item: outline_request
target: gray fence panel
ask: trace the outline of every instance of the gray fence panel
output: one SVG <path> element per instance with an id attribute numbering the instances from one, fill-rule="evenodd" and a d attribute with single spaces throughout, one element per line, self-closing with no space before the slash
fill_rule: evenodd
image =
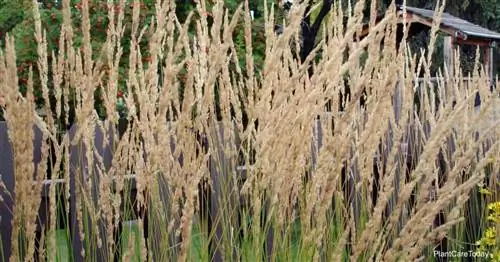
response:
<path id="1" fill-rule="evenodd" d="M 0 179 L 4 184 L 9 192 L 13 192 L 14 186 L 14 178 L 12 175 L 14 172 L 13 160 L 12 147 L 9 141 L 6 122 L 0 122 Z M 0 205 L 0 234 L 4 257 L 0 257 L 0 260 L 5 261 L 10 257 L 11 247 L 11 242 L 12 224 L 11 226 L 12 216 L 11 212 L 13 203 L 11 198 L 2 190 L 0 190 L 0 195 L 3 199 L 3 201 Z"/>
<path id="2" fill-rule="evenodd" d="M 82 261 L 90 259 L 95 259 L 92 261 L 103 261 L 108 255 L 106 252 L 106 246 L 105 227 L 100 220 L 99 225 L 100 236 L 102 240 L 102 246 L 95 254 L 94 258 L 84 258 L 81 253 L 83 248 L 86 248 L 86 242 L 80 238 L 77 211 L 76 195 L 77 191 L 76 185 L 80 182 L 89 179 L 93 180 L 91 190 L 94 202 L 93 204 L 97 206 L 97 201 L 99 194 L 97 186 L 99 182 L 97 161 L 97 157 L 102 157 L 102 159 L 105 171 L 110 168 L 112 159 L 112 149 L 113 133 L 107 134 L 110 144 L 104 145 L 103 141 L 105 136 L 100 127 L 96 126 L 94 128 L 95 139 L 93 151 L 95 160 L 94 166 L 90 167 L 86 158 L 87 148 L 81 142 L 75 145 L 70 145 L 70 222 L 70 230 L 72 238 L 71 242 L 74 261 Z M 70 141 L 74 140 L 77 130 L 77 125 L 73 125 L 70 130 Z M 92 169 L 93 177 L 89 177 L 90 169 Z M 89 230 L 92 226 L 89 222 L 87 230 Z M 88 222 L 91 217 L 87 216 Z"/>
<path id="3" fill-rule="evenodd" d="M 237 184 L 239 172 L 235 165 L 239 165 L 222 149 L 240 145 L 238 138 L 234 138 L 219 123 L 218 128 L 214 128 L 210 141 L 212 149 L 217 149 L 210 159 L 210 170 L 212 182 L 212 194 L 210 194 L 210 214 L 216 234 L 215 241 L 219 240 L 223 237 L 221 225 L 219 221 L 221 214 L 221 208 L 226 208 L 227 203 L 221 203 L 221 194 L 226 193 L 225 186 Z M 89 167 L 85 157 L 86 149 L 80 145 L 71 145 L 70 150 L 70 224 L 72 253 L 75 261 L 85 261 L 89 259 L 82 256 L 81 251 L 84 244 L 78 233 L 79 229 L 77 217 L 76 194 L 77 176 L 82 181 L 87 178 L 90 169 L 96 172 L 97 166 Z M 12 147 L 8 139 L 7 126 L 6 122 L 0 122 L 0 178 L 11 193 L 14 189 L 14 171 Z M 13 204 L 11 198 L 0 190 L 4 202 L 0 204 L 0 234 L 2 243 L 4 258 L 0 258 L 6 260 L 10 255 L 11 250 L 10 239 L 12 231 L 11 225 L 12 215 L 10 211 Z M 401 154 L 406 156 L 407 165 L 409 169 L 413 168 L 418 158 L 420 148 L 413 148 L 411 145 L 420 140 L 422 136 L 429 136 L 430 128 L 429 123 L 424 123 L 424 132 L 420 132 L 412 123 L 408 128 L 407 133 L 403 140 L 406 146 L 401 148 L 396 148 L 392 150 L 401 150 Z M 354 185 L 359 179 L 359 171 L 350 167 L 346 167 L 347 183 L 346 193 L 348 196 L 347 200 L 354 208 L 355 213 L 359 214 L 360 192 L 356 192 Z M 105 136 L 100 128 L 95 127 L 95 140 L 94 155 L 103 157 L 105 170 L 108 170 L 111 164 L 113 154 L 111 145 L 102 145 Z M 321 120 L 316 120 L 314 125 L 313 140 L 311 145 L 313 166 L 317 166 L 318 154 L 324 142 L 324 132 L 328 132 L 328 128 L 323 128 Z M 33 160 L 36 165 L 41 161 L 42 134 L 39 129 L 35 129 L 34 150 Z M 230 190 L 232 202 L 228 204 L 235 211 L 240 209 L 240 198 L 238 190 Z M 165 181 L 161 181 L 160 188 L 162 201 L 168 205 L 168 199 L 171 190 Z M 385 146 L 380 152 L 384 166 L 391 151 L 387 150 L 395 141 L 388 139 Z M 47 220 L 44 210 L 48 210 L 49 203 L 44 198 L 40 210 L 40 222 L 39 226 Z M 395 183 L 397 189 L 400 181 L 405 179 L 406 174 L 398 170 Z M 96 255 L 96 261 L 101 261 L 107 255 L 102 248 Z M 74 126 L 69 130 L 70 140 L 74 139 L 78 127 Z M 272 252 L 272 230 L 268 237 L 268 252 Z M 396 99 L 395 108 L 398 119 L 400 114 L 400 105 Z M 215 255 L 215 261 L 222 261 L 221 253 L 216 250 Z M 92 190 L 94 202 L 99 194 L 95 186 Z M 397 194 L 393 194 L 390 200 L 393 206 L 397 201 Z M 93 176 L 93 185 L 99 185 L 99 176 Z M 454 149 L 454 141 L 449 141 L 451 150 L 448 154 L 452 153 Z M 175 143 L 172 137 L 170 150 L 175 151 Z M 173 246 L 177 246 L 179 239 L 172 239 Z M 100 232 L 105 232 L 104 225 L 100 224 Z M 109 141 L 113 141 L 113 133 L 108 135 Z M 392 137 L 392 130 L 389 130 L 387 136 Z M 107 246 L 103 235 L 103 247 Z M 388 210 L 387 217 L 392 210 Z"/>
<path id="4" fill-rule="evenodd" d="M 5 257 L 0 257 L 0 260 L 6 260 L 10 257 L 11 253 L 12 215 L 13 201 L 15 196 L 14 193 L 15 182 L 14 173 L 14 161 L 13 148 L 8 136 L 7 123 L 3 121 L 0 124 L 0 179 L 6 187 L 8 193 L 0 189 L 0 195 L 4 201 L 0 203 L 0 233 L 3 255 Z M 34 142 L 33 161 L 35 165 L 35 175 L 39 167 L 38 166 L 42 158 L 41 153 L 43 139 L 41 130 L 40 130 L 35 126 L 33 127 L 34 135 Z M 41 231 L 41 226 L 47 219 L 46 205 L 47 207 L 47 199 L 43 198 L 39 210 L 39 217 L 37 220 L 37 230 Z M 45 188 L 49 186 L 44 184 L 43 192 L 48 190 Z"/>
<path id="5" fill-rule="evenodd" d="M 241 204 L 243 200 L 238 185 L 246 179 L 246 174 L 248 170 L 242 169 L 237 161 L 237 157 L 228 155 L 225 150 L 229 148 L 236 149 L 240 147 L 240 139 L 234 132 L 234 126 L 231 126 L 230 130 L 225 129 L 223 123 L 218 122 L 216 128 L 212 129 L 210 138 L 211 148 L 216 149 L 209 161 L 211 180 L 212 178 L 212 190 L 210 208 L 210 214 L 212 222 L 211 230 L 215 230 L 214 248 L 213 261 L 229 261 L 237 258 L 237 250 L 233 249 L 232 258 L 223 257 L 223 255 L 218 244 L 226 237 L 223 233 L 223 226 L 220 219 L 231 219 L 232 227 L 235 229 L 233 233 L 233 240 L 238 238 L 239 231 L 242 213 L 242 208 Z M 266 235 L 265 251 L 267 255 L 272 254 L 274 247 L 273 238 L 274 240 L 274 230 L 270 227 Z M 268 201 L 264 201 L 262 217 L 268 216 Z M 223 209 L 226 212 L 235 212 L 230 215 L 221 212 Z M 269 256 L 263 261 L 270 261 L 271 257 Z M 229 199 L 229 201 L 221 201 L 224 199 Z"/>
<path id="6" fill-rule="evenodd" d="M 227 160 L 223 150 L 226 137 L 222 125 L 218 125 L 212 132 L 211 136 L 212 140 L 208 143 L 213 143 L 212 148 L 215 146 L 218 150 L 214 152 L 214 156 L 211 156 L 209 162 L 210 171 L 212 182 L 212 189 L 210 211 L 212 220 L 215 223 L 211 225 L 215 231 L 215 240 L 214 261 L 224 261 L 222 252 L 218 247 L 219 243 L 223 241 L 223 229 L 220 221 L 222 218 L 220 213 L 221 207 L 224 208 L 224 204 L 220 202 L 221 196 L 224 192 L 224 184 L 231 183 L 231 174 L 226 171 L 223 167 L 227 164 Z M 228 203 L 229 207 L 224 210 L 231 210 L 228 208 L 239 208 L 232 205 L 237 205 L 237 203 L 233 201 L 232 203 Z M 231 259 L 225 258 L 226 260 Z"/>

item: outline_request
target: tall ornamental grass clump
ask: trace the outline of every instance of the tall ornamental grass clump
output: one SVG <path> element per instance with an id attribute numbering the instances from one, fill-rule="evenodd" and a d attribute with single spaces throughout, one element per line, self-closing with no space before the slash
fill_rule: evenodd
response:
<path id="1" fill-rule="evenodd" d="M 230 15 L 224 8 L 223 2 L 210 3 L 213 20 L 208 21 L 206 13 L 209 3 L 201 0 L 183 25 L 175 16 L 175 1 L 157 1 L 155 18 L 146 28 L 138 23 L 140 1 L 119 1 L 120 8 L 108 8 L 107 41 L 97 52 L 91 45 L 88 0 L 82 0 L 81 29 L 72 27 L 69 0 L 63 0 L 63 22 L 57 52 L 48 54 L 46 34 L 34 4 L 38 61 L 31 70 L 28 92 L 19 94 L 16 66 L 15 41 L 9 37 L 0 53 L 0 85 L 1 103 L 14 153 L 15 189 L 7 194 L 14 201 L 11 239 L 1 239 L 11 242 L 10 261 L 31 261 L 35 257 L 51 261 L 82 258 L 86 261 L 209 261 L 213 259 L 228 261 L 342 261 L 397 261 L 432 260 L 435 246 L 444 243 L 457 251 L 465 246 L 458 244 L 467 237 L 471 209 L 484 220 L 486 201 L 475 193 L 480 183 L 497 190 L 500 165 L 498 91 L 489 89 L 490 82 L 485 70 L 477 62 L 473 75 L 465 82 L 457 62 L 451 76 L 444 67 L 439 81 L 431 81 L 429 71 L 437 29 L 435 22 L 427 52 L 410 53 L 406 37 L 396 43 L 397 18 L 394 3 L 379 24 L 372 18 L 369 35 L 360 40 L 365 1 L 359 1 L 346 12 L 336 3 L 322 29 L 322 38 L 305 63 L 299 61 L 301 19 L 306 9 L 306 2 L 291 8 L 283 34 L 274 34 L 274 8 L 265 8 L 265 57 L 261 74 L 254 73 L 252 26 L 247 2 Z M 124 41 L 130 41 L 124 98 L 128 124 L 124 133 L 118 134 L 117 94 Z M 49 218 L 38 238 L 36 232 L 42 180 L 63 178 L 65 187 L 49 187 Z M 63 227 L 62 239 L 67 239 L 69 250 L 62 252 L 58 216 L 70 221 L 70 199 L 74 199 L 78 231 Z M 43 132 L 42 155 L 53 154 L 50 160 L 42 160 L 35 169 L 33 162 L 33 124 Z M 242 20 L 244 24 L 246 51 L 243 69 L 233 39 L 235 28 Z M 73 134 L 61 130 L 58 120 L 69 115 L 70 101 L 74 101 L 76 129 Z M 35 84 L 42 89 L 44 116 L 40 116 L 32 99 Z M 151 58 L 143 64 L 140 45 L 144 35 L 148 35 L 147 51 Z M 77 145 L 81 147 L 79 166 L 70 162 L 70 151 Z M 106 118 L 101 120 L 93 106 L 96 99 L 103 100 Z M 123 9 L 126 4 L 133 4 L 132 24 L 125 24 Z M 97 147 L 111 147 L 112 161 L 108 166 Z M 83 31 L 82 48 L 74 48 L 73 36 L 76 30 Z M 325 112 L 325 104 L 341 107 L 342 111 Z M 473 108 L 476 92 L 481 96 L 481 108 Z M 96 140 L 96 131 L 108 134 L 101 143 Z M 436 14 L 437 22 L 444 8 L 439 3 Z M 77 246 L 72 235 L 78 235 L 83 244 Z M 68 187 L 73 178 L 76 186 L 73 192 Z M 51 96 L 57 101 L 52 107 L 49 103 Z"/>

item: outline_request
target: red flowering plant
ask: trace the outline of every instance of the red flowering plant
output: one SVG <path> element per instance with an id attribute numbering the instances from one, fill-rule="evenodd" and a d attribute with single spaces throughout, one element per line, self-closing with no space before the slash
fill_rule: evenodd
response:
<path id="1" fill-rule="evenodd" d="M 19 1 L 8 1 L 5 7 L 1 8 L 3 15 L 0 20 L 5 22 L 0 27 L 0 45 L 3 41 L 6 33 L 14 37 L 16 44 L 16 51 L 20 92 L 24 94 L 27 88 L 28 77 L 30 68 L 33 70 L 35 99 L 39 108 L 43 103 L 41 87 L 37 65 L 37 44 L 35 38 L 35 20 L 31 11 L 31 1 L 25 1 L 26 3 Z M 131 33 L 132 1 L 126 0 L 126 4 L 123 10 L 120 9 L 119 0 L 110 5 L 106 1 L 98 0 L 89 0 L 90 29 L 93 60 L 98 59 L 102 54 L 107 35 L 108 21 L 108 9 L 112 8 L 115 12 L 124 11 L 125 36 Z M 62 7 L 62 1 L 48 0 L 39 4 L 39 8 L 42 27 L 46 33 L 47 41 L 48 65 L 52 64 L 52 54 L 58 54 L 60 33 L 63 20 Z M 130 42 L 122 41 L 123 52 L 119 65 L 118 86 L 122 88 L 117 93 L 117 110 L 122 116 L 126 111 L 123 95 L 127 94 L 126 85 L 129 60 Z M 75 48 L 82 48 L 83 34 L 81 30 L 83 5 L 81 0 L 70 0 L 70 8 L 74 32 L 73 43 Z M 140 6 L 140 25 L 149 24 L 155 12 L 155 0 L 142 0 Z M 96 98 L 95 109 L 102 118 L 106 117 L 103 101 L 104 90 L 97 88 L 94 94 Z M 145 64 L 149 63 L 147 52 L 148 35 L 145 35 L 141 44 L 141 51 L 145 56 Z M 54 95 L 52 80 L 52 67 L 48 66 L 48 85 L 50 92 L 50 97 Z M 102 87 L 106 87 L 107 75 L 103 75 Z M 69 101 L 70 106 L 74 105 L 74 101 Z"/>
<path id="2" fill-rule="evenodd" d="M 20 92 L 25 93 L 30 67 L 33 71 L 35 92 L 35 100 L 40 108 L 43 102 L 39 76 L 37 66 L 37 45 L 35 39 L 35 22 L 29 5 L 32 1 L 7 1 L 12 11 L 4 16 L 0 17 L 0 21 L 5 20 L 4 25 L 8 25 L 12 20 L 12 26 L 3 28 L 0 23 L 0 43 L 7 32 L 15 38 Z M 91 43 L 93 59 L 96 60 L 101 56 L 107 35 L 108 21 L 107 13 L 110 8 L 116 12 L 124 11 L 124 20 L 125 29 L 123 39 L 130 39 L 126 36 L 131 33 L 131 24 L 133 4 L 133 0 L 125 0 L 124 10 L 120 9 L 119 1 L 115 1 L 111 4 L 101 0 L 89 0 L 89 6 Z M 52 54 L 58 54 L 61 25 L 63 21 L 62 8 L 62 1 L 46 0 L 39 4 L 42 27 L 46 32 L 47 42 L 48 64 L 52 65 Z M 122 53 L 119 64 L 119 74 L 117 78 L 117 86 L 121 89 L 117 93 L 117 102 L 116 109 L 122 118 L 127 113 L 124 97 L 128 95 L 130 90 L 126 88 L 127 84 L 130 48 L 130 40 L 121 42 Z M 75 48 L 82 48 L 83 36 L 81 29 L 83 5 L 81 0 L 70 0 L 70 8 L 74 32 L 73 43 Z M 149 24 L 154 14 L 156 0 L 141 0 L 139 24 L 144 26 Z M 195 9 L 196 1 L 190 0 L 176 0 L 176 15 L 181 23 L 185 21 L 189 13 Z M 96 101 L 95 106 L 96 110 L 103 119 L 107 116 L 103 104 L 107 77 L 106 73 L 103 77 L 102 89 L 95 90 Z M 145 33 L 140 44 L 142 59 L 145 69 L 153 61 L 151 54 L 147 53 L 150 34 Z M 245 47 L 242 32 L 245 30 L 237 30 L 238 34 L 236 41 L 237 49 L 241 62 L 244 63 L 244 57 Z M 253 49 L 256 55 L 257 65 L 262 60 L 264 47 L 260 45 L 262 41 L 256 41 L 260 43 Z M 241 2 L 231 0 L 225 1 L 224 6 L 233 12 Z M 54 96 L 52 80 L 51 66 L 48 67 L 49 73 L 48 86 L 50 90 L 50 96 Z M 180 97 L 182 97 L 185 72 L 183 71 L 178 76 L 180 83 Z M 213 3 L 209 2 L 207 8 L 207 13 L 203 14 L 207 16 L 209 23 L 212 23 L 211 10 Z M 261 23 L 262 17 L 256 18 L 256 22 Z M 75 101 L 69 101 L 71 108 Z M 25 2 L 27 6 L 22 6 Z M 194 27 L 189 30 L 194 31 Z M 243 66 L 243 71 L 247 67 Z"/>
<path id="3" fill-rule="evenodd" d="M 121 118 L 125 118 L 127 114 L 128 110 L 125 102 L 123 90 L 118 90 L 117 93 L 117 102 L 116 107 L 119 114 Z"/>

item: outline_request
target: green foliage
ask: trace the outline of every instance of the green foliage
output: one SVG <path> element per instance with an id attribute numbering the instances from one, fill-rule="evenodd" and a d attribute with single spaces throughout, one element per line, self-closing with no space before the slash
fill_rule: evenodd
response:
<path id="1" fill-rule="evenodd" d="M 15 38 L 18 63 L 19 81 L 21 92 L 25 92 L 30 66 L 35 70 L 35 83 L 37 83 L 36 64 L 37 59 L 36 44 L 34 37 L 34 20 L 30 10 L 31 0 L 0 0 L 0 43 L 8 32 Z M 500 0 L 468 0 L 464 1 L 448 1 L 446 11 L 495 31 L 500 31 Z M 40 6 L 40 11 L 43 27 L 47 31 L 48 53 L 57 52 L 62 20 L 61 1 L 45 0 Z M 259 0 L 249 1 L 250 9 L 254 11 L 255 18 L 252 22 L 252 34 L 254 69 L 257 77 L 261 72 L 265 55 L 264 22 L 264 0 Z M 89 0 L 92 44 L 94 59 L 101 54 L 101 49 L 106 39 L 106 33 L 108 22 L 107 14 L 108 8 L 106 1 L 98 0 Z M 246 76 L 246 49 L 244 35 L 243 19 L 241 19 L 234 39 L 240 66 Z M 125 89 L 129 55 L 130 41 L 122 40 L 123 53 L 120 65 L 119 85 L 121 93 L 128 93 Z M 195 0 L 176 0 L 176 13 L 181 23 L 185 22 L 188 14 L 196 9 Z M 155 0 L 141 0 L 141 26 L 149 24 L 154 14 Z M 466 72 L 471 72 L 474 63 L 475 47 L 465 46 L 462 49 L 462 66 Z M 71 0 L 71 11 L 74 27 L 81 28 L 81 0 Z M 414 37 L 411 42 L 412 49 L 418 54 L 422 46 L 426 46 L 428 37 L 427 33 L 423 33 Z M 126 0 L 125 15 L 125 36 L 131 33 L 131 24 L 132 0 Z M 431 71 L 435 73 L 442 63 L 441 37 L 438 40 Z M 434 8 L 437 1 L 409 0 L 408 5 L 425 8 Z M 277 1 L 268 1 L 268 8 L 274 5 L 276 16 L 276 24 L 282 24 L 285 17 L 284 11 L 276 6 Z M 226 0 L 223 5 L 232 13 L 244 2 L 236 0 Z M 146 35 L 141 43 L 143 58 L 143 62 L 147 63 L 151 59 L 146 52 L 149 35 Z M 83 39 L 81 30 L 76 30 L 73 41 L 76 47 L 80 47 Z M 381 1 L 378 6 L 383 10 L 387 7 L 390 1 Z M 37 101 L 41 101 L 41 90 L 35 89 L 35 97 Z M 126 111 L 123 104 L 118 104 L 118 110 L 122 113 Z M 117 12 L 119 0 L 115 0 L 114 8 Z M 495 48 L 496 56 L 500 56 L 500 48 Z M 312 18 L 316 15 L 319 9 L 312 12 Z M 194 26 L 191 26 L 191 34 L 194 35 Z M 208 3 L 209 15 L 212 4 Z M 100 103 L 96 103 L 97 109 L 99 111 Z M 365 9 L 369 10 L 369 0 Z M 500 66 L 497 66 L 497 72 L 500 73 Z M 49 64 L 52 58 L 49 56 Z M 49 89 L 51 84 L 49 78 Z"/>
<path id="2" fill-rule="evenodd" d="M 10 1 L 2 0 L 0 4 L 0 40 L 7 32 L 15 38 L 18 63 L 19 81 L 21 92 L 25 92 L 28 79 L 28 72 L 31 67 L 35 72 L 35 98 L 38 102 L 42 101 L 42 94 L 38 84 L 36 63 L 37 59 L 37 46 L 34 35 L 34 19 L 29 5 L 21 1 Z M 47 34 L 49 59 L 49 65 L 52 58 L 50 54 L 53 52 L 57 53 L 61 26 L 63 19 L 61 1 L 48 0 L 39 5 L 42 25 Z M 91 42 L 94 60 L 101 55 L 101 50 L 106 40 L 108 21 L 107 13 L 109 8 L 106 1 L 96 0 L 89 0 L 89 10 L 91 26 Z M 256 11 L 256 17 L 253 30 L 253 48 L 256 72 L 260 71 L 263 63 L 265 53 L 264 32 L 263 1 L 251 1 L 250 8 Z M 123 54 L 120 62 L 119 79 L 119 97 L 128 91 L 125 89 L 128 70 L 130 46 L 127 35 L 131 34 L 132 6 L 133 0 L 126 0 L 124 20 L 125 27 L 125 36 L 122 42 Z M 75 48 L 81 47 L 83 40 L 83 35 L 81 29 L 82 7 L 81 0 L 71 0 L 71 12 L 73 26 L 77 29 L 74 33 L 73 43 Z M 176 14 L 180 22 L 184 23 L 189 13 L 196 10 L 195 0 L 176 0 Z M 141 7 L 140 23 L 141 27 L 150 23 L 155 11 L 155 0 L 142 0 Z M 245 71 L 245 48 L 243 24 L 243 19 L 241 19 L 240 30 L 236 30 L 237 34 L 235 38 L 237 50 L 241 68 Z M 149 35 L 145 35 L 140 45 L 144 64 L 147 65 L 151 58 L 147 52 L 147 47 Z M 244 2 L 233 0 L 225 1 L 225 6 L 231 14 Z M 127 113 L 123 100 L 119 98 L 117 108 L 121 113 Z M 99 100 L 96 104 L 97 111 L 103 116 L 104 112 Z M 117 0 L 112 8 L 117 12 L 119 7 Z M 211 23 L 210 11 L 212 4 L 208 4 L 209 23 Z M 194 35 L 194 26 L 190 26 L 191 35 Z M 52 87 L 49 79 L 49 89 Z M 100 91 L 95 93 L 99 97 Z M 23 13 L 18 10 L 25 10 Z"/>
<path id="3" fill-rule="evenodd" d="M 35 20 L 31 11 L 30 1 L 4 1 L 0 2 L 0 37 L 4 37 L 7 32 L 15 38 L 20 90 L 24 94 L 28 78 L 28 73 L 30 68 L 34 69 L 35 97 L 36 101 L 41 102 L 42 96 L 40 88 L 36 65 L 38 57 L 37 52 L 37 44 L 34 37 L 35 29 Z M 93 59 L 101 55 L 101 50 L 106 40 L 108 22 L 107 13 L 109 8 L 119 11 L 119 1 L 114 1 L 114 5 L 108 6 L 107 1 L 89 0 L 89 6 Z M 46 32 L 48 44 L 48 63 L 52 61 L 52 52 L 57 53 L 60 35 L 60 31 L 63 20 L 61 1 L 48 0 L 39 5 L 42 27 Z M 81 47 L 83 40 L 83 36 L 81 28 L 82 8 L 81 0 L 71 0 L 71 13 L 73 26 L 77 29 L 74 33 L 73 43 L 75 48 Z M 119 92 L 126 92 L 125 85 L 130 47 L 130 41 L 122 41 L 123 55 L 120 63 Z M 140 24 L 143 26 L 149 24 L 154 14 L 155 0 L 143 0 L 141 4 Z M 125 27 L 125 36 L 131 33 L 132 7 L 133 0 L 126 0 L 124 21 Z M 145 36 L 141 44 L 144 63 L 150 59 L 146 51 L 149 36 Z M 97 110 L 102 116 L 104 111 L 99 101 L 96 105 Z M 49 89 L 52 89 L 51 79 L 49 78 Z M 99 97 L 100 89 L 95 93 Z M 119 106 L 118 110 L 123 110 L 123 106 Z"/>
<path id="4" fill-rule="evenodd" d="M 13 28 L 24 20 L 25 12 L 25 3 L 22 1 L 0 0 L 0 40 L 2 43 L 5 38 L 5 34 L 13 29 Z"/>

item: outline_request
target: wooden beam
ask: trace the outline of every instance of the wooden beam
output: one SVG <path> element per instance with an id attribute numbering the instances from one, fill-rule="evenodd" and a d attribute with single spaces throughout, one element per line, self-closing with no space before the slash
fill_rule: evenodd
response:
<path id="1" fill-rule="evenodd" d="M 494 62 L 494 50 L 493 45 L 490 45 L 489 48 L 489 61 L 490 68 L 489 66 L 490 74 L 490 85 L 494 85 L 495 83 L 495 76 L 494 71 L 495 67 Z"/>
<path id="2" fill-rule="evenodd" d="M 399 11 L 397 17 L 398 15 L 399 21 L 398 19 L 398 23 L 402 23 L 406 22 L 407 23 L 411 22 L 411 21 L 413 17 L 413 13 L 409 12 L 406 13 L 406 17 L 403 16 L 403 11 Z"/>
<path id="3" fill-rule="evenodd" d="M 433 23 L 432 19 L 428 19 L 417 15 L 413 15 L 411 21 L 414 22 L 420 23 L 426 25 L 431 28 L 432 28 Z M 441 31 L 451 36 L 456 36 L 458 32 L 455 29 L 440 25 L 440 31 Z M 463 36 L 459 36 L 457 37 L 461 37 Z"/>
<path id="4" fill-rule="evenodd" d="M 486 46 L 486 47 L 490 46 L 492 42 L 491 40 L 483 39 L 463 39 L 457 38 L 457 44 L 464 45 L 469 45 L 482 46 Z"/>
<path id="5" fill-rule="evenodd" d="M 411 21 L 412 23 L 411 19 L 413 18 L 413 14 L 411 13 L 407 13 L 406 19 L 403 18 L 402 13 L 402 12 L 399 13 L 398 22 L 396 23 L 401 24 L 405 23 L 409 24 L 407 25 L 409 28 Z M 360 33 L 360 38 L 364 38 L 365 37 L 369 34 L 370 28 L 368 25 L 364 25 Z M 377 21 L 376 23 L 378 23 Z"/>
<path id="6" fill-rule="evenodd" d="M 441 24 L 439 30 L 444 33 L 454 38 L 456 44 L 461 45 L 472 45 L 484 47 L 491 46 L 492 40 L 488 39 L 467 39 L 467 35 L 460 31 L 448 26 L 445 26 Z M 407 12 L 405 17 L 403 17 L 403 11 L 398 11 L 398 24 L 408 23 L 408 27 L 410 27 L 412 23 L 418 23 L 427 26 L 431 28 L 433 24 L 433 20 L 410 12 Z M 370 29 L 368 25 L 364 25 L 360 33 L 360 38 L 366 37 L 369 33 Z"/>
<path id="7" fill-rule="evenodd" d="M 453 76 L 454 62 L 454 52 L 455 48 L 454 41 L 454 37 L 450 36 L 445 36 L 444 39 L 443 53 L 444 63 L 448 71 L 450 76 Z"/>
<path id="8" fill-rule="evenodd" d="M 407 12 L 406 16 L 404 19 L 402 11 L 399 11 L 398 14 L 398 22 L 396 23 L 401 24 L 405 23 L 409 24 L 406 26 L 410 27 L 410 24 L 413 22 L 419 22 L 417 21 L 412 20 L 415 16 L 413 13 Z M 369 34 L 370 28 L 369 26 L 365 24 L 362 29 L 359 36 L 360 38 L 364 38 L 365 37 Z M 379 21 L 375 22 L 378 23 Z"/>
<path id="9" fill-rule="evenodd" d="M 448 73 L 448 75 L 445 74 L 445 78 L 450 79 L 454 77 L 454 67 L 455 63 L 454 58 L 454 52 L 455 48 L 454 43 L 454 37 L 450 36 L 446 36 L 445 38 L 444 36 L 443 56 L 444 60 L 444 65 Z M 447 98 L 451 95 L 451 90 L 446 89 L 445 92 Z M 448 87 L 448 84 L 444 86 Z"/>
<path id="10" fill-rule="evenodd" d="M 484 47 L 483 48 L 483 66 L 486 74 L 487 74 L 490 81 L 490 85 L 493 84 L 494 79 L 493 70 L 493 48 L 489 45 Z"/>
<path id="11" fill-rule="evenodd" d="M 415 23 L 419 23 L 427 26 L 431 28 L 433 24 L 433 19 L 427 18 L 407 11 L 406 18 L 407 19 L 403 19 L 403 13 L 401 10 L 398 14 L 401 20 L 400 24 L 402 22 Z M 451 36 L 455 37 L 459 39 L 465 39 L 468 37 L 467 36 L 458 30 L 455 29 L 447 26 L 443 26 L 442 23 L 439 27 L 440 31 L 441 31 Z"/>

